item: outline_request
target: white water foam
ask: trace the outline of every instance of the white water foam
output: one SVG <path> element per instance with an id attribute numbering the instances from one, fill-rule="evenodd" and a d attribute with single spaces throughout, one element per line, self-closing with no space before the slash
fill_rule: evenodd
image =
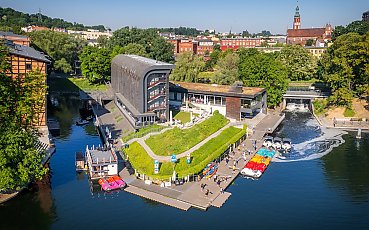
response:
<path id="1" fill-rule="evenodd" d="M 322 135 L 316 138 L 300 143 L 293 145 L 293 151 L 298 154 L 303 158 L 295 159 L 288 159 L 288 155 L 285 160 L 280 158 L 274 157 L 272 161 L 275 162 L 290 162 L 307 160 L 311 160 L 320 158 L 326 155 L 331 152 L 333 148 L 338 146 L 343 143 L 344 143 L 344 139 L 341 137 L 345 134 L 348 134 L 345 131 L 336 129 L 328 129 L 324 127 L 321 127 Z M 329 145 L 328 149 L 323 149 L 323 151 L 319 151 L 317 148 L 320 143 L 326 146 Z M 307 122 L 309 126 L 315 126 L 312 121 L 310 120 Z M 310 154 L 306 154 L 309 151 L 315 150 L 317 152 Z"/>

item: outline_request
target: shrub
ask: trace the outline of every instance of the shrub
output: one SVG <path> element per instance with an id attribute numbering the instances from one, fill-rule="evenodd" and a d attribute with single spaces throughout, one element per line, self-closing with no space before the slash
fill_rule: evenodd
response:
<path id="1" fill-rule="evenodd" d="M 350 108 L 346 108 L 344 114 L 345 117 L 353 117 L 355 115 L 355 111 L 354 110 Z"/>

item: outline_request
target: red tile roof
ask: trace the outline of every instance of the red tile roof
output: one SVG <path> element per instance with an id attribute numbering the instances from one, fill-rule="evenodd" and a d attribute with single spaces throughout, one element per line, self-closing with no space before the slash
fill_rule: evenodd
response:
<path id="1" fill-rule="evenodd" d="M 325 28 L 310 28 L 308 29 L 288 29 L 287 32 L 287 36 L 290 37 L 323 37 L 323 36 L 325 32 Z"/>

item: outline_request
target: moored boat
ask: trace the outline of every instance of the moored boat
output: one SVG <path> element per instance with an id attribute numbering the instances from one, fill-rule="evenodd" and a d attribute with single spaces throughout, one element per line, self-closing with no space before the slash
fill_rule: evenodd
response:
<path id="1" fill-rule="evenodd" d="M 291 150 L 292 146 L 292 142 L 291 139 L 287 138 L 283 138 L 282 143 L 281 149 L 282 148 L 285 152 L 286 150 L 286 152 Z"/>
<path id="2" fill-rule="evenodd" d="M 282 139 L 278 137 L 275 137 L 273 143 L 272 147 L 277 150 L 281 149 L 282 145 Z"/>
<path id="3" fill-rule="evenodd" d="M 85 120 L 79 120 L 81 121 L 77 121 L 76 124 L 77 126 L 81 126 L 85 125 L 89 123 L 89 121 Z"/>
<path id="4" fill-rule="evenodd" d="M 272 146 L 273 144 L 273 137 L 269 136 L 266 136 L 264 139 L 263 146 L 268 148 Z"/>
<path id="5" fill-rule="evenodd" d="M 105 191 L 109 191 L 117 189 L 123 188 L 127 185 L 126 184 L 119 176 L 113 176 L 111 177 L 106 178 L 108 179 L 102 178 L 101 177 L 98 181 L 98 182 L 103 190 Z"/>

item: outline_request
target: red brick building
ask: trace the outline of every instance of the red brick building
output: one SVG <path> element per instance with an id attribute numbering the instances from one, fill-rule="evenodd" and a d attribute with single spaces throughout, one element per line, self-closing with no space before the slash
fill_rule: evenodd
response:
<path id="1" fill-rule="evenodd" d="M 221 38 L 220 46 L 221 50 L 231 49 L 236 50 L 239 48 L 252 48 L 259 47 L 261 43 L 261 39 L 259 38 L 223 38 L 222 40 Z"/>
<path id="2" fill-rule="evenodd" d="M 289 29 L 287 30 L 287 34 L 286 43 L 289 44 L 298 44 L 304 46 L 305 46 L 307 40 L 313 40 L 313 44 L 319 39 L 327 42 L 331 40 L 333 29 L 329 23 L 325 27 L 321 28 L 315 28 L 301 29 L 301 22 L 299 10 L 299 8 L 297 5 L 296 10 L 294 17 L 293 29 Z"/>
<path id="3" fill-rule="evenodd" d="M 180 40 L 178 53 L 189 52 L 194 52 L 192 53 L 197 54 L 197 49 L 198 43 L 195 41 L 189 39 L 187 40 L 181 39 L 183 40 Z"/>
<path id="4" fill-rule="evenodd" d="M 211 54 L 213 52 L 214 42 L 212 40 L 208 39 L 200 39 L 202 40 L 197 40 L 198 42 L 197 50 L 197 54 L 203 56 Z"/>

